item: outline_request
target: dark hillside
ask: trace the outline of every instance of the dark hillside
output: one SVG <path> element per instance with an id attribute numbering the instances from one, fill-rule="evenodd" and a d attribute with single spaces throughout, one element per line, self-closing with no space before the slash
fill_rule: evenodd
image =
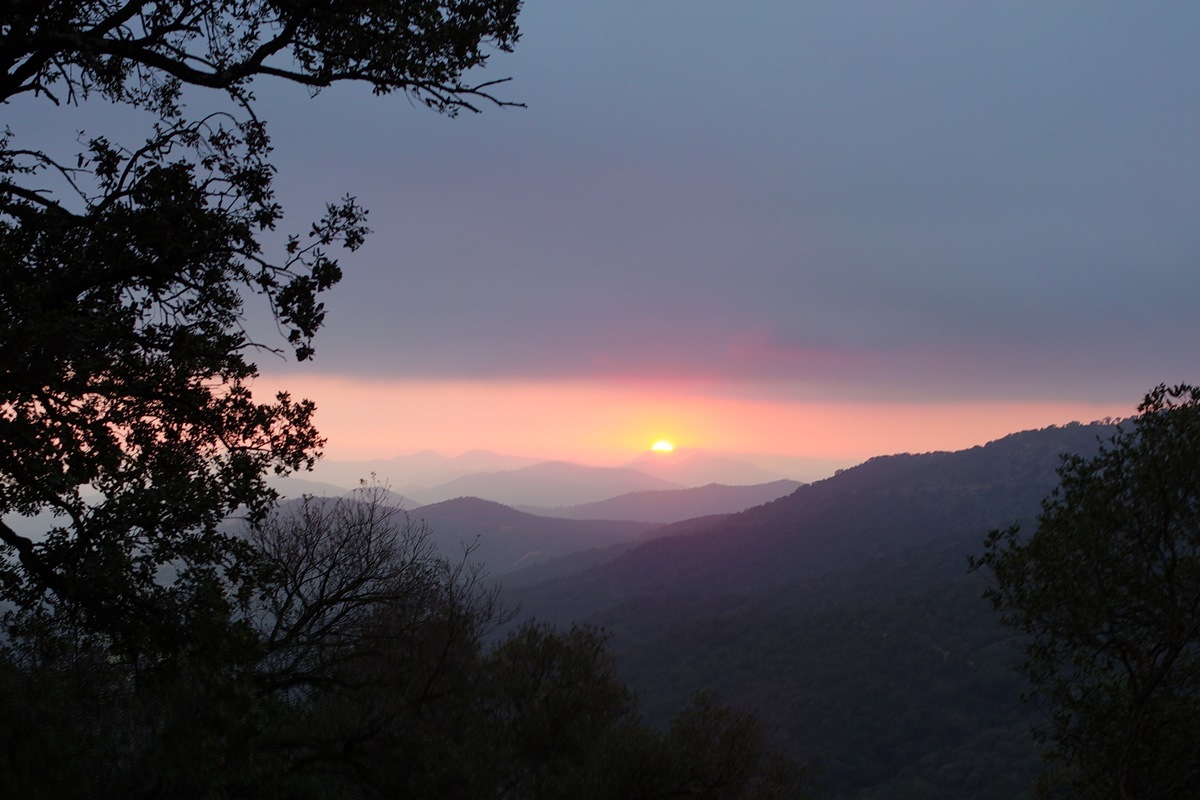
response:
<path id="1" fill-rule="evenodd" d="M 528 514 L 494 502 L 471 497 L 465 497 L 421 507 L 411 517 L 427 522 L 442 552 L 452 558 L 468 546 L 474 546 L 473 559 L 484 563 L 491 574 L 498 576 L 520 568 L 578 551 L 626 542 L 658 526 L 651 523 L 599 520 L 564 520 Z"/>
<path id="2" fill-rule="evenodd" d="M 967 573 L 967 556 L 979 553 L 987 530 L 1035 520 L 1042 499 L 1053 490 L 1062 452 L 1092 453 L 1112 427 L 1074 425 L 1018 434 L 963 452 L 879 457 L 760 507 L 726 517 L 685 522 L 656 531 L 656 537 L 605 563 L 530 590 L 514 592 L 531 615 L 559 621 L 586 619 L 610 629 L 626 677 L 650 714 L 660 717 L 696 691 L 707 691 L 760 714 L 774 740 L 800 761 L 819 765 L 827 796 L 835 798 L 1009 798 L 1026 796 L 1038 764 L 1029 732 L 1034 713 L 1020 701 L 1020 680 L 1012 670 L 1016 648 L 981 597 L 983 577 Z"/>
<path id="3" fill-rule="evenodd" d="M 564 520 L 524 513 L 498 503 L 471 497 L 463 497 L 421 507 L 406 513 L 412 523 L 426 523 L 431 539 L 443 556 L 453 561 L 460 559 L 469 547 L 471 561 L 481 565 L 490 576 L 497 576 L 580 551 L 626 544 L 632 546 L 640 536 L 658 527 L 652 523 L 600 520 Z M 285 512 L 299 504 L 300 500 L 286 500 L 280 507 Z M 316 502 L 326 502 L 325 498 L 316 498 Z"/>
<path id="4" fill-rule="evenodd" d="M 623 541 L 617 544 L 577 551 L 526 566 L 518 570 L 504 574 L 502 582 L 507 589 L 516 590 L 532 587 L 558 579 L 576 575 L 616 559 L 621 555 L 637 547 L 640 543 L 657 537 L 674 535 L 679 529 L 689 530 L 697 525 L 724 519 L 729 515 L 714 515 L 709 517 L 692 519 L 679 523 L 655 526 L 638 536 L 636 540 Z"/>
<path id="5" fill-rule="evenodd" d="M 830 572 L 854 567 L 863 561 L 942 538 L 960 536 L 973 549 L 988 530 L 1035 518 L 1042 499 L 1057 485 L 1055 471 L 1064 452 L 1094 452 L 1098 437 L 1110 435 L 1112 427 L 1097 425 L 1073 425 L 1015 434 L 967 451 L 879 457 L 815 483 L 803 486 L 784 498 L 726 517 L 684 522 L 604 565 L 516 595 L 535 616 L 556 621 L 590 617 L 613 602 L 641 595 L 689 595 L 708 596 L 768 591 L 820 578 Z"/>
<path id="6" fill-rule="evenodd" d="M 678 597 L 634 600 L 601 613 L 595 620 L 612 631 L 627 681 L 651 717 L 660 720 L 695 691 L 709 692 L 760 715 L 777 743 L 801 762 L 818 764 L 825 796 L 833 798 L 1009 798 L 1025 796 L 1038 763 L 1029 733 L 1034 713 L 1020 702 L 1021 681 L 1012 669 L 1015 647 L 981 598 L 981 578 L 966 574 L 960 543 L 943 541 L 872 560 L 861 568 L 770 593 L 707 598 L 693 604 Z"/>
<path id="7" fill-rule="evenodd" d="M 802 485 L 796 481 L 780 480 L 764 484 L 732 486 L 713 483 L 685 489 L 632 492 L 596 502 L 570 506 L 547 507 L 523 506 L 521 510 L 552 517 L 575 519 L 630 519 L 662 523 L 671 523 L 706 515 L 734 513 L 776 499 L 794 491 Z"/>

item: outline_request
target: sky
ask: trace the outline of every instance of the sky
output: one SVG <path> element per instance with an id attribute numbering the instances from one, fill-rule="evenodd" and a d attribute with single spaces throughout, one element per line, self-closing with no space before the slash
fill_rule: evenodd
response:
<path id="1" fill-rule="evenodd" d="M 1199 381 L 1200 224 L 1200 6 L 1193 3 L 948 2 L 737 0 L 526 0 L 517 51 L 496 56 L 479 78 L 512 77 L 497 93 L 528 106 L 443 118 L 399 96 L 377 98 L 360 89 L 334 89 L 311 99 L 301 90 L 262 83 L 256 91 L 275 143 L 279 193 L 295 230 L 347 192 L 371 210 L 368 245 L 342 261 L 347 277 L 327 299 L 328 319 L 310 364 L 264 359 L 258 386 L 313 398 L 331 459 L 377 458 L 431 449 L 450 455 L 472 448 L 600 463 L 628 461 L 662 437 L 691 448 L 856 462 L 876 454 L 966 448 L 1017 430 L 1129 415 L 1152 385 Z"/>

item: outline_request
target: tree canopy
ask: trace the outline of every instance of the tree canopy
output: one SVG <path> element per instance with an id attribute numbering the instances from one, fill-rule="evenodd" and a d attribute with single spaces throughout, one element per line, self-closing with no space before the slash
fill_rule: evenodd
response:
<path id="1" fill-rule="evenodd" d="M 438 554 L 426 529 L 389 504 L 383 487 L 367 486 L 345 498 L 292 501 L 247 534 L 274 578 L 235 612 L 243 635 L 239 645 L 204 649 L 155 669 L 114 655 L 107 643 L 58 620 L 0 650 L 0 794 L 13 797 L 548 798 L 614 800 L 690 797 L 723 800 L 803 797 L 807 775 L 772 754 L 755 719 L 706 698 L 697 698 L 662 731 L 643 722 L 634 699 L 619 679 L 603 633 L 579 626 L 562 632 L 529 623 L 489 646 L 484 638 L 511 619 L 476 567 Z"/>
<path id="2" fill-rule="evenodd" d="M 1188 385 L 1156 387 L 1095 458 L 1063 457 L 1060 488 L 1044 502 L 1036 532 L 1026 538 L 1016 528 L 990 534 L 984 554 L 973 565 L 991 572 L 995 582 L 987 594 L 1003 622 L 1026 637 L 1024 670 L 1031 683 L 1031 696 L 1042 704 L 1048 717 L 1039 732 L 1050 765 L 1041 788 L 1047 794 L 1062 792 L 1086 798 L 1193 797 L 1200 774 L 1200 756 L 1194 744 L 1200 739 L 1200 389 Z"/>
<path id="3" fill-rule="evenodd" d="M 351 196 L 334 203 L 304 232 L 275 239 L 284 211 L 275 196 L 267 125 L 255 114 L 255 80 L 288 80 L 316 91 L 339 82 L 366 83 L 377 94 L 401 92 L 444 114 L 509 103 L 492 94 L 498 80 L 472 83 L 473 71 L 517 41 L 519 0 L 182 0 L 178 2 L 17 0 L 0 17 L 0 103 L 82 104 L 93 99 L 118 104 L 148 124 L 146 136 L 131 143 L 100 131 L 82 135 L 78 153 L 50 152 L 12 116 L 0 134 L 0 605 L 0 795 L 27 797 L 475 797 L 795 797 L 804 776 L 768 756 L 755 721 L 709 701 L 698 701 L 664 733 L 642 723 L 597 630 L 525 626 L 491 647 L 483 639 L 508 619 L 477 569 L 434 552 L 427 532 L 387 505 L 382 487 L 277 513 L 267 476 L 310 466 L 323 445 L 308 400 L 254 397 L 255 353 L 269 349 L 309 360 L 325 316 L 321 296 L 342 277 L 337 250 L 355 250 L 367 236 L 366 213 Z M 280 342 L 255 341 L 243 325 L 251 302 L 265 306 L 283 333 Z M 15 517 L 53 520 L 39 535 L 18 532 Z M 229 527 L 236 511 L 248 525 Z"/>
<path id="4" fill-rule="evenodd" d="M 264 75 L 320 89 L 342 81 L 365 82 L 377 93 L 407 91 L 441 111 L 472 107 L 472 98 L 492 100 L 486 91 L 496 80 L 473 85 L 463 81 L 466 72 L 487 62 L 489 46 L 508 51 L 519 36 L 516 20 L 521 0 L 338 0 L 327 4 L 270 0 L 186 0 L 174 2 L 23 0 L 6 5 L 2 29 L 0 100 L 31 92 L 57 102 L 78 102 L 93 93 L 168 117 L 178 116 L 185 85 L 218 89 L 249 101 L 251 80 Z"/>
<path id="5" fill-rule="evenodd" d="M 47 152 L 37 134 L 8 114 L 0 141 L 0 542 L 7 557 L 0 566 L 0 596 L 29 610 L 69 603 L 84 611 L 89 625 L 131 648 L 170 648 L 172 637 L 205 604 L 194 602 L 218 579 L 254 585 L 252 553 L 242 542 L 218 531 L 218 523 L 238 508 L 260 519 L 274 499 L 264 476 L 309 466 L 324 444 L 312 422 L 313 404 L 281 394 L 268 403 L 252 395 L 256 351 L 289 348 L 299 360 L 309 359 L 325 315 L 320 296 L 342 277 L 336 250 L 355 250 L 367 235 L 366 212 L 350 196 L 328 205 L 325 216 L 270 249 L 284 210 L 273 193 L 268 130 L 253 108 L 255 79 L 285 80 L 317 90 L 341 82 L 367 83 L 376 93 L 403 92 L 446 114 L 502 101 L 490 93 L 497 81 L 469 83 L 471 72 L 517 41 L 519 0 L 339 0 L 325 4 L 281 0 L 148 2 L 26 0 L 6 4 L 0 24 L 0 100 L 9 111 L 23 103 L 82 104 L 94 100 L 122 105 L 148 121 L 144 139 L 122 142 L 101 131 L 81 135 L 79 152 Z M 242 324 L 249 302 L 263 303 L 284 334 L 281 342 L 253 341 Z M 9 524 L 13 516 L 40 513 L 55 520 L 41 536 L 22 535 Z"/>
<path id="6" fill-rule="evenodd" d="M 446 115 L 509 103 L 491 93 L 499 81 L 469 81 L 491 54 L 516 44 L 519 0 L 182 0 L 178 2 L 22 0 L 6 4 L 0 21 L 0 103 L 116 103 L 147 124 L 146 136 L 130 143 L 103 131 L 82 135 L 78 152 L 51 152 L 12 115 L 0 134 L 0 606 L 0 795 L 28 797 L 475 797 L 795 797 L 804 776 L 768 757 L 755 721 L 709 701 L 698 701 L 664 733 L 642 723 L 597 630 L 525 626 L 491 647 L 483 639 L 508 619 L 477 569 L 434 552 L 427 532 L 387 505 L 382 487 L 277 513 L 266 477 L 311 465 L 322 447 L 311 403 L 282 394 L 267 403 L 252 394 L 256 352 L 266 349 L 309 359 L 325 315 L 321 297 L 342 277 L 337 250 L 355 250 L 367 235 L 365 211 L 350 196 L 328 205 L 324 216 L 271 249 L 284 212 L 275 196 L 267 126 L 255 113 L 254 81 L 272 78 L 319 90 L 339 82 L 365 83 L 377 94 L 401 92 Z M 283 334 L 280 342 L 255 341 L 243 326 L 250 303 L 266 306 Z M 39 534 L 18 533 L 15 517 L 53 521 Z M 229 527 L 237 511 L 247 527 Z"/>

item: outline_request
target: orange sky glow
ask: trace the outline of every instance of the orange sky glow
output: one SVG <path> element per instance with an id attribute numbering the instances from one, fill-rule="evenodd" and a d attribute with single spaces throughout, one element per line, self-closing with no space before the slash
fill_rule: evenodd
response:
<path id="1" fill-rule="evenodd" d="M 680 448 L 857 462 L 878 454 L 964 449 L 1016 431 L 1131 414 L 1133 407 L 1056 403 L 977 402 L 936 404 L 824 403 L 713 396 L 678 386 L 617 385 L 594 382 L 368 381 L 329 377 L 293 375 L 281 380 L 259 378 L 255 393 L 287 388 L 294 397 L 306 397 L 318 403 L 317 425 L 328 440 L 325 457 L 338 460 L 385 458 L 430 449 L 450 457 L 471 449 L 486 449 L 507 454 L 599 464 L 623 463 L 648 450 L 657 440 L 668 440 Z"/>

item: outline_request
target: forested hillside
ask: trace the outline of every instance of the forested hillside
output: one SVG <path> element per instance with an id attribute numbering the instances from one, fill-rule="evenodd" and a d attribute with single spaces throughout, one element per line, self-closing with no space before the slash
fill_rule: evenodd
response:
<path id="1" fill-rule="evenodd" d="M 1093 453 L 1111 426 L 1074 425 L 1017 434 L 967 451 L 876 458 L 768 504 L 726 517 L 684 523 L 608 562 L 531 589 L 511 592 L 529 616 L 561 622 L 588 619 L 609 628 L 623 673 L 652 717 L 663 715 L 695 691 L 712 692 L 760 715 L 773 739 L 801 762 L 815 765 L 828 797 L 1014 797 L 1031 787 L 1037 761 L 1029 733 L 1032 711 L 1020 702 L 1020 681 L 1012 669 L 1017 650 L 982 598 L 983 577 L 968 573 L 967 557 L 978 552 L 988 530 L 1032 519 L 1054 486 L 1061 453 Z"/>

